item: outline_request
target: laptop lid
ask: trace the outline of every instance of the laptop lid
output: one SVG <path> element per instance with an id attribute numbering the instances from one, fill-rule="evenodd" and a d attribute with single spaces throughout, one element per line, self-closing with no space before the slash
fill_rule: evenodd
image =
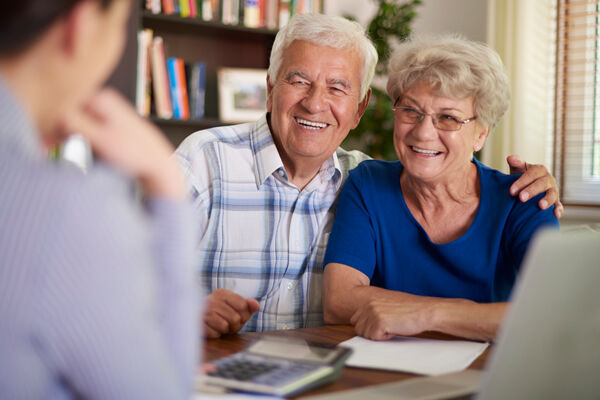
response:
<path id="1" fill-rule="evenodd" d="M 513 292 L 510 311 L 502 327 L 487 366 L 480 394 L 477 398 L 481 400 L 508 399 L 600 399 L 600 232 L 585 232 L 561 233 L 554 231 L 541 233 L 534 239 L 525 259 L 522 274 Z"/>

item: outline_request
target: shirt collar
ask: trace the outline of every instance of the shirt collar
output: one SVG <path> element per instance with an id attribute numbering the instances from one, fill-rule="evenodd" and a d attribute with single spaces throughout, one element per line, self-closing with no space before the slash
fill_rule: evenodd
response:
<path id="1" fill-rule="evenodd" d="M 42 158 L 44 153 L 41 144 L 39 135 L 23 104 L 17 97 L 9 87 L 3 76 L 0 73 L 0 119 L 2 126 L 0 126 L 0 146 L 14 147 L 19 151 L 33 158 Z"/>
<path id="2" fill-rule="evenodd" d="M 268 122 L 268 113 L 265 113 L 261 118 L 254 123 L 251 129 L 250 137 L 251 147 L 255 160 L 255 175 L 257 190 L 265 182 L 268 177 L 276 173 L 282 180 L 287 180 L 287 173 L 273 139 Z M 337 187 L 341 181 L 342 172 L 337 154 L 335 153 L 324 162 L 317 176 L 322 181 L 333 179 Z"/>

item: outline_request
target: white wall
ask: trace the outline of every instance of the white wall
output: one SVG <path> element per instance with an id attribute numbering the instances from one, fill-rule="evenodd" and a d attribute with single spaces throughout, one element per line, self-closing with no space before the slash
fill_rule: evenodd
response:
<path id="1" fill-rule="evenodd" d="M 350 15 L 354 17 L 364 26 L 368 23 L 376 11 L 377 7 L 375 2 L 371 0 L 324 0 L 324 13 L 330 15 L 337 15 L 341 16 Z"/>
<path id="2" fill-rule="evenodd" d="M 415 33 L 459 33 L 473 40 L 486 41 L 487 0 L 423 0 L 423 4 L 417 8 L 418 16 L 413 23 L 413 29 Z M 350 14 L 365 26 L 376 12 L 377 6 L 375 1 L 361 0 L 324 0 L 325 13 L 332 15 L 341 15 Z"/>

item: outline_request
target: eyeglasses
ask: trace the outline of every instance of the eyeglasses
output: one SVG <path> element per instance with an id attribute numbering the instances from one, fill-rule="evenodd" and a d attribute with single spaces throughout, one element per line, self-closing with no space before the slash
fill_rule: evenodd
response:
<path id="1" fill-rule="evenodd" d="M 472 121 L 476 120 L 476 116 L 463 120 L 458 119 L 454 116 L 442 113 L 423 113 L 411 107 L 403 106 L 398 106 L 393 108 L 396 118 L 401 122 L 414 125 L 422 122 L 426 115 L 431 115 L 433 126 L 440 130 L 449 131 L 457 131 L 461 129 L 463 125 L 467 124 Z"/>

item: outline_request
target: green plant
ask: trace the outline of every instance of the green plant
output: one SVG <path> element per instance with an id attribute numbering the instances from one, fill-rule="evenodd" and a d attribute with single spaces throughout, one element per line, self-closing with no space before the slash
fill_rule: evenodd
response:
<path id="1" fill-rule="evenodd" d="M 371 100 L 357 128 L 350 132 L 342 146 L 348 149 L 355 148 L 365 152 L 374 158 L 389 160 L 396 159 L 393 144 L 393 116 L 392 105 L 385 91 L 372 85 Z M 387 76 L 387 62 L 394 44 L 407 38 L 412 32 L 411 23 L 417 15 L 415 8 L 422 4 L 421 0 L 404 1 L 400 0 L 374 0 L 379 4 L 378 11 L 368 25 L 367 31 L 375 46 L 379 57 L 379 61 L 375 73 L 376 79 Z M 355 19 L 351 16 L 345 16 L 350 19 Z"/>

